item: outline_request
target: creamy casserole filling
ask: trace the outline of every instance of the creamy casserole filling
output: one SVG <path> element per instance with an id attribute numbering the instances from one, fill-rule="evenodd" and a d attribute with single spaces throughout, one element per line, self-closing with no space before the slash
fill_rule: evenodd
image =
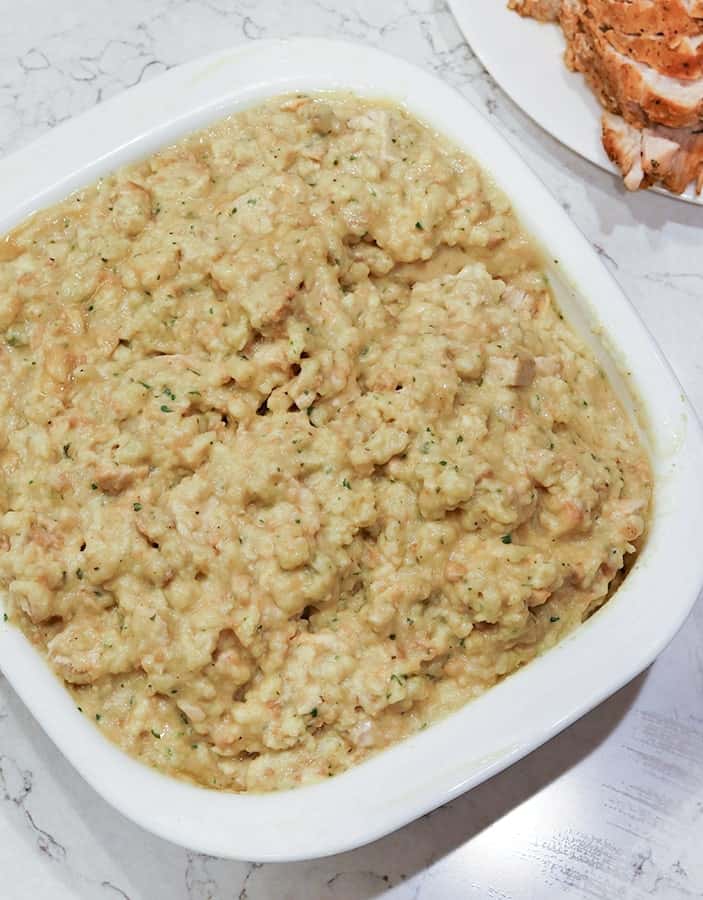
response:
<path id="1" fill-rule="evenodd" d="M 35 215 L 0 242 L 0 582 L 8 614 L 47 658 L 84 713 L 127 752 L 170 774 L 229 791 L 261 791 L 291 787 L 333 775 L 456 709 L 555 643 L 605 601 L 641 541 L 651 500 L 649 460 L 602 370 L 555 306 L 539 257 L 501 192 L 469 157 L 398 107 L 349 95 L 285 96 L 227 118 Z"/>

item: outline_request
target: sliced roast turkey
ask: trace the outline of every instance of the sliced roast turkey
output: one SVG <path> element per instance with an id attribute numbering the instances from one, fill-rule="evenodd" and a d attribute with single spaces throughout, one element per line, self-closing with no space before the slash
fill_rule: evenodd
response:
<path id="1" fill-rule="evenodd" d="M 606 112 L 603 116 L 602 125 L 603 145 L 612 161 L 622 170 L 626 187 L 631 191 L 654 184 L 660 184 L 675 193 L 681 193 L 692 181 L 699 193 L 703 190 L 703 129 L 669 129 L 662 126 L 650 128 L 636 128 L 618 116 Z"/>

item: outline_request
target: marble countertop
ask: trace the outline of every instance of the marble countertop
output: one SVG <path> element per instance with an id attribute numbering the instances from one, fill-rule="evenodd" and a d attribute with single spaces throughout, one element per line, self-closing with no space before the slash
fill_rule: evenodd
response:
<path id="1" fill-rule="evenodd" d="M 366 848 L 320 861 L 285 865 L 234 863 L 190 853 L 144 833 L 106 805 L 65 762 L 0 675 L 0 896 L 13 900 L 277 900 L 387 897 L 396 900 L 507 900 L 703 898 L 703 604 L 701 600 L 682 632 L 648 671 L 555 739 L 507 771 L 431 815 Z M 703 209 L 655 195 L 626 195 L 616 180 L 573 155 L 537 128 L 497 89 L 463 41 L 443 0 L 149 0 L 22 1 L 0 17 L 0 155 L 21 147 L 43 131 L 135 83 L 196 56 L 243 41 L 300 34 L 338 36 L 373 44 L 435 71 L 486 112 L 541 177 L 592 242 L 648 324 L 699 411 L 703 414 L 703 257 L 701 236 Z"/>

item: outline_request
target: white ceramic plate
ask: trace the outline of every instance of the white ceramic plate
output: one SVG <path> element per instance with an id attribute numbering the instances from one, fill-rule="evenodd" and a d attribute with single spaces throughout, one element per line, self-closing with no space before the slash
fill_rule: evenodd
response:
<path id="1" fill-rule="evenodd" d="M 601 123 L 602 108 L 580 74 L 570 72 L 562 61 L 565 43 L 561 29 L 557 26 L 523 18 L 507 8 L 507 0 L 448 0 L 451 9 L 468 43 L 496 82 L 527 115 L 564 145 L 601 168 L 622 177 L 605 152 L 601 140 Z M 696 204 L 703 204 L 703 199 L 691 187 L 680 196 L 659 188 L 653 188 L 657 193 Z"/>
<path id="2" fill-rule="evenodd" d="M 703 436 L 693 413 L 655 343 L 591 247 L 550 194 L 488 122 L 443 82 L 404 62 L 364 47 L 325 41 L 258 42 L 185 65 L 133 89 L 48 133 L 33 145 L 0 163 L 3 197 L 0 232 L 97 177 L 231 111 L 286 91 L 342 88 L 395 98 L 475 155 L 505 189 L 527 227 L 550 252 L 550 276 L 563 310 L 592 344 L 622 391 L 626 384 L 593 331 L 613 346 L 620 368 L 629 370 L 636 393 L 645 399 L 639 412 L 651 423 L 657 501 L 649 540 L 630 576 L 611 601 L 566 641 L 451 717 L 336 778 L 298 790 L 258 796 L 219 793 L 167 778 L 124 755 L 77 711 L 70 696 L 19 631 L 0 621 L 0 663 L 7 678 L 54 742 L 91 785 L 116 808 L 142 826 L 170 840 L 208 854 L 257 861 L 291 860 L 325 855 L 357 846 L 386 834 L 465 791 L 524 756 L 633 678 L 655 658 L 683 623 L 703 582 L 703 557 L 699 551 L 699 521 L 703 498 L 700 462 L 703 457 Z M 570 281 L 581 286 L 587 302 L 571 288 Z"/>

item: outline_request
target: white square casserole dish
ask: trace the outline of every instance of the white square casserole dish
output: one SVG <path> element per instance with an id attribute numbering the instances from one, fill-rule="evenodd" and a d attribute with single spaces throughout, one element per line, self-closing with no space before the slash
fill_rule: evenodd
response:
<path id="1" fill-rule="evenodd" d="M 694 527 L 703 504 L 703 481 L 698 465 L 703 456 L 703 437 L 697 420 L 650 335 L 586 241 L 544 187 L 484 118 L 445 84 L 406 63 L 365 47 L 320 40 L 256 43 L 185 65 L 126 93 L 49 133 L 30 147 L 0 163 L 3 198 L 0 233 L 94 179 L 228 113 L 276 94 L 297 90 L 343 89 L 395 99 L 467 150 L 488 170 L 512 201 L 526 228 L 551 254 L 550 278 L 563 309 L 583 336 L 589 338 L 624 397 L 628 392 L 620 372 L 626 369 L 641 420 L 648 422 L 656 488 L 650 535 L 638 561 L 612 600 L 566 641 L 449 718 L 342 775 L 317 785 L 269 795 L 239 795 L 219 793 L 170 779 L 129 758 L 109 742 L 77 711 L 71 698 L 21 632 L 0 622 L 0 665 L 7 678 L 62 752 L 102 796 L 138 824 L 172 841 L 212 855 L 260 861 L 291 860 L 332 854 L 373 840 L 462 793 L 519 759 L 596 705 L 649 665 L 685 620 L 703 583 L 703 556 L 697 548 Z M 617 365 L 606 355 L 596 330 L 614 350 Z M 589 302 L 578 297 L 569 284 L 580 284 Z"/>

